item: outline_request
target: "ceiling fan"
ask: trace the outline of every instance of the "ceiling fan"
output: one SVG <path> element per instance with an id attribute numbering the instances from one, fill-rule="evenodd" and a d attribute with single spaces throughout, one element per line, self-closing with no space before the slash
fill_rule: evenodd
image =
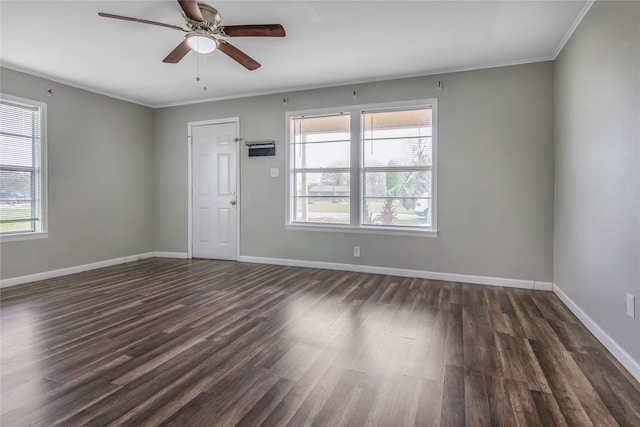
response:
<path id="1" fill-rule="evenodd" d="M 221 17 L 216 9 L 208 5 L 191 0 L 178 0 L 187 29 L 178 26 L 142 19 L 100 12 L 98 16 L 161 26 L 185 32 L 184 40 L 162 60 L 166 63 L 177 63 L 191 50 L 200 53 L 210 53 L 217 49 L 221 51 L 234 60 L 249 70 L 255 70 L 262 65 L 225 40 L 218 37 L 285 37 L 285 31 L 281 24 L 251 25 L 239 25 L 221 26 Z"/>

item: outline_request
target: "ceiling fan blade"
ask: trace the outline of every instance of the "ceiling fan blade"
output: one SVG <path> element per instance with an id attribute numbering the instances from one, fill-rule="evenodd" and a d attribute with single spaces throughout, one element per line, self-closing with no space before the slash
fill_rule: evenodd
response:
<path id="1" fill-rule="evenodd" d="M 183 41 L 163 59 L 163 63 L 177 63 L 191 50 L 185 41 Z"/>
<path id="2" fill-rule="evenodd" d="M 204 19 L 196 1 L 194 0 L 178 0 L 179 3 L 186 16 L 193 20 L 193 21 L 204 22 Z"/>
<path id="3" fill-rule="evenodd" d="M 265 25 L 242 25 L 220 26 L 220 32 L 230 37 L 240 37 L 244 36 L 255 37 L 285 37 L 285 31 L 281 24 L 267 24 Z"/>
<path id="4" fill-rule="evenodd" d="M 111 14 L 107 13 L 99 12 L 98 15 L 102 17 L 111 18 L 129 21 L 147 24 L 165 27 L 185 32 L 188 31 L 178 26 L 142 19 L 135 18 L 124 16 Z"/>
<path id="5" fill-rule="evenodd" d="M 260 67 L 261 65 L 253 59 L 229 43 L 223 40 L 218 39 L 219 44 L 218 49 L 237 62 L 249 70 L 254 70 Z"/>

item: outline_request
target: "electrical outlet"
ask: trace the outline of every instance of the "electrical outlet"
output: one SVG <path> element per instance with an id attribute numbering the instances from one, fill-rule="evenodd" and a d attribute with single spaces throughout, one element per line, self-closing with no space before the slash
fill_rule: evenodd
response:
<path id="1" fill-rule="evenodd" d="M 279 176 L 279 169 L 277 168 L 271 168 L 270 171 L 270 176 L 271 178 L 275 178 Z"/>
<path id="2" fill-rule="evenodd" d="M 361 257 L 360 246 L 354 246 L 353 249 L 353 253 L 354 257 Z"/>
<path id="3" fill-rule="evenodd" d="M 626 311 L 628 316 L 635 319 L 635 296 L 632 294 L 627 293 L 626 296 Z"/>

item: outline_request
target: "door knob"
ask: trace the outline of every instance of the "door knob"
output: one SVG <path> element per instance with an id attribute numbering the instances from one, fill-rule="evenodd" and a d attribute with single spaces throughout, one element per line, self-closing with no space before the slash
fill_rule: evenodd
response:
<path id="1" fill-rule="evenodd" d="M 230 203 L 232 205 L 236 205 L 236 201 L 235 200 L 231 200 Z"/>

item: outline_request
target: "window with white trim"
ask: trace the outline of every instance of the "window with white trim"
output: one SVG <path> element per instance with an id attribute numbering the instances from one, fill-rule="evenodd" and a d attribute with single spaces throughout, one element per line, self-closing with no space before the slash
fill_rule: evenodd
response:
<path id="1" fill-rule="evenodd" d="M 410 104 L 374 105 L 351 108 L 287 113 L 289 146 L 288 157 L 288 195 L 287 224 L 292 227 L 341 228 L 388 231 L 401 230 L 412 232 L 435 231 L 435 162 L 435 99 Z"/>
<path id="2" fill-rule="evenodd" d="M 26 236 L 46 232 L 45 214 L 46 210 L 45 146 L 44 129 L 46 105 L 42 103 L 1 94 L 0 99 L 0 236 Z"/>

